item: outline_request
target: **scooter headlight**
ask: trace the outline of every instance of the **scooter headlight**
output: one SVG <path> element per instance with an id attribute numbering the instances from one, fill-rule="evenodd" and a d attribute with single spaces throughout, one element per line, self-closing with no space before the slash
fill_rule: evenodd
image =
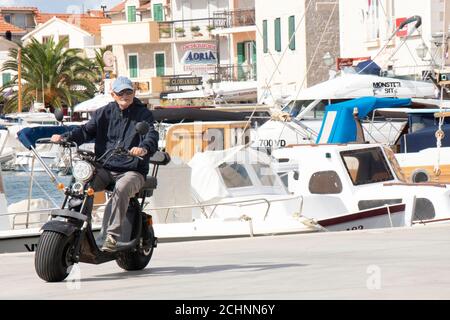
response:
<path id="1" fill-rule="evenodd" d="M 87 181 L 91 179 L 94 173 L 94 167 L 89 163 L 85 161 L 79 161 L 74 164 L 73 169 L 73 177 L 78 181 L 86 182 Z"/>

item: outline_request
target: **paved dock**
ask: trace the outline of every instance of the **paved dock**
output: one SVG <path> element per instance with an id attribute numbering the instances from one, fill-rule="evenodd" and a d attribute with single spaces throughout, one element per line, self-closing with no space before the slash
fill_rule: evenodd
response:
<path id="1" fill-rule="evenodd" d="M 45 283 L 36 276 L 34 269 L 34 253 L 0 254 L 0 299 L 222 299 L 450 299 L 450 224 L 406 229 L 390 229 L 332 233 L 324 233 L 199 241 L 160 244 L 156 250 L 150 264 L 145 270 L 137 272 L 124 272 L 113 262 L 101 265 L 79 264 L 70 276 L 71 280 L 60 283 Z"/>

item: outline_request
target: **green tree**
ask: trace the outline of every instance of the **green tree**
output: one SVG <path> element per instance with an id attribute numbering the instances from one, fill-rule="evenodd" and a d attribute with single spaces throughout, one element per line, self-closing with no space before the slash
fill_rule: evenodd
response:
<path id="1" fill-rule="evenodd" d="M 35 102 L 41 102 L 44 100 L 46 106 L 50 106 L 56 109 L 66 106 L 72 108 L 74 104 L 90 98 L 95 94 L 95 86 L 92 81 L 95 77 L 95 73 L 92 69 L 92 62 L 82 56 L 82 50 L 78 49 L 65 49 L 68 39 L 63 39 L 56 44 L 51 37 L 48 42 L 42 44 L 33 38 L 28 45 L 21 47 L 21 69 L 23 110 L 27 110 Z M 2 71 L 10 70 L 18 72 L 18 49 L 14 48 L 9 51 L 9 55 L 10 59 L 4 63 Z M 5 102 L 4 112 L 13 112 L 18 110 L 18 93 L 16 89 Z M 4 84 L 0 90 L 11 90 L 17 87 L 19 77 L 15 75 L 8 84 Z"/>
<path id="2" fill-rule="evenodd" d="M 95 81 L 97 85 L 98 85 L 100 89 L 99 91 L 104 91 L 104 85 L 103 81 L 105 72 L 104 67 L 105 69 L 105 64 L 103 60 L 103 56 L 106 51 L 111 51 L 112 47 L 110 46 L 106 46 L 108 47 L 101 48 L 97 50 L 95 50 L 95 58 L 92 63 L 92 66 L 95 71 L 96 75 L 95 76 Z"/>

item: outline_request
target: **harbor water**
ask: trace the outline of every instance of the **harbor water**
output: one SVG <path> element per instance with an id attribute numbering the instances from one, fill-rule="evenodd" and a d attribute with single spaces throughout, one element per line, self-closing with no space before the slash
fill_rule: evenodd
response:
<path id="1" fill-rule="evenodd" d="M 28 172 L 22 172 L 4 171 L 2 174 L 6 198 L 9 205 L 29 198 L 30 180 L 31 174 Z M 56 205 L 54 206 L 60 206 L 64 198 L 63 192 L 57 189 L 55 184 L 51 182 L 49 176 L 44 172 L 35 172 L 33 175 L 32 198 L 42 198 L 50 201 Z M 57 176 L 59 182 L 63 182 L 66 186 L 70 184 L 71 175 L 65 176 Z"/>

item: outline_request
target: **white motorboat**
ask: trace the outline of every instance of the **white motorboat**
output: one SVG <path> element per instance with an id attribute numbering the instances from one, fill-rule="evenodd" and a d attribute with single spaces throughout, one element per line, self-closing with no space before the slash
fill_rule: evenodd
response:
<path id="1" fill-rule="evenodd" d="M 295 194 L 302 197 L 303 206 L 300 214 L 311 219 L 329 230 L 345 230 L 408 226 L 435 223 L 448 223 L 450 219 L 450 191 L 445 184 L 429 183 L 408 183 L 404 178 L 400 168 L 391 149 L 379 144 L 348 144 L 324 145 L 317 144 L 293 146 L 276 150 L 272 154 L 277 165 L 279 174 L 284 175 L 289 190 Z"/>

